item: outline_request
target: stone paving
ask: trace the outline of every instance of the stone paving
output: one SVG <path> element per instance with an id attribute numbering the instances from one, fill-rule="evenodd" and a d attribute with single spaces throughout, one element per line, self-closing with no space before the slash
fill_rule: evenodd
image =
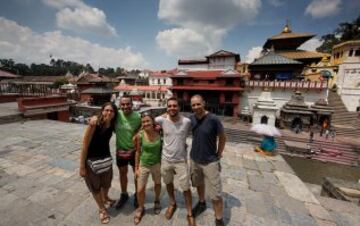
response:
<path id="1" fill-rule="evenodd" d="M 78 162 L 83 133 L 86 126 L 47 120 L 40 120 L 0 125 L 1 140 L 0 145 L 0 225 L 13 226 L 32 225 L 36 226 L 47 225 L 75 226 L 80 225 L 100 225 L 95 202 L 88 191 L 82 178 L 78 177 Z M 335 209 L 330 207 L 337 204 L 337 200 L 319 200 L 295 174 L 281 156 L 271 157 L 263 157 L 252 151 L 253 147 L 247 144 L 237 144 L 227 143 L 222 164 L 223 194 L 225 202 L 224 218 L 227 225 L 308 225 L 356 225 L 360 220 L 359 208 L 355 205 L 351 206 L 351 211 L 342 211 L 343 205 Z M 163 185 L 161 197 L 162 211 L 158 217 L 152 213 L 153 191 L 151 181 L 147 191 L 146 214 L 139 225 L 186 226 L 186 213 L 181 193 L 177 191 L 178 208 L 172 220 L 166 221 L 164 214 L 168 199 Z M 112 219 L 108 225 L 133 225 L 133 209 L 132 198 L 122 210 L 109 209 Z M 209 201 L 208 209 L 196 219 L 198 226 L 209 226 L 214 225 L 214 214 Z M 109 193 L 112 198 L 117 198 L 120 192 L 117 171 L 114 166 L 114 173 L 113 186 Z M 133 180 L 129 180 L 129 193 L 134 193 Z M 114 152 L 114 135 L 111 141 L 112 152 Z M 197 201 L 197 196 L 193 189 L 194 204 Z"/>

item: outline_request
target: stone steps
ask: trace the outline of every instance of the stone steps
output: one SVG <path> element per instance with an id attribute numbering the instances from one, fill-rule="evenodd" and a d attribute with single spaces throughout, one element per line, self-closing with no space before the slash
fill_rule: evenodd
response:
<path id="1" fill-rule="evenodd" d="M 320 140 L 316 140 L 310 145 L 312 150 L 319 150 L 322 148 L 331 148 L 337 150 L 342 154 L 336 157 L 331 156 L 325 153 L 320 152 L 311 158 L 314 159 L 325 162 L 331 162 L 348 165 L 358 165 L 359 154 L 355 151 L 353 146 L 349 144 L 340 143 L 332 142 L 330 138 L 329 141 Z M 227 136 L 227 140 L 231 142 L 238 143 L 250 143 L 256 145 L 258 145 L 261 141 L 262 136 L 250 131 L 238 129 L 225 128 L 225 132 Z M 282 137 L 276 138 L 278 146 L 277 149 L 281 154 L 294 155 L 286 150 L 284 140 L 306 143 L 308 143 L 308 138 L 302 137 L 298 137 L 283 135 Z M 309 157 L 309 155 L 301 154 L 295 154 L 296 156 L 303 157 Z"/>

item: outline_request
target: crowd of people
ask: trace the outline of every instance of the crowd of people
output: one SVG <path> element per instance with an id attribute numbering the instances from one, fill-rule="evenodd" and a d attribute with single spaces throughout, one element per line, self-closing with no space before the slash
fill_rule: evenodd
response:
<path id="1" fill-rule="evenodd" d="M 161 182 L 165 184 L 169 200 L 165 214 L 166 219 L 170 220 L 177 209 L 177 202 L 175 198 L 174 180 L 176 179 L 184 197 L 188 226 L 196 226 L 196 218 L 207 209 L 205 194 L 211 199 L 215 215 L 215 226 L 224 226 L 223 215 L 222 184 L 220 175 L 221 169 L 220 161 L 225 145 L 226 139 L 222 123 L 215 115 L 205 110 L 205 102 L 201 95 L 194 95 L 191 99 L 191 106 L 194 113 L 188 118 L 180 115 L 178 101 L 175 97 L 167 99 L 167 113 L 154 118 L 148 113 L 140 114 L 132 110 L 132 99 L 128 95 L 120 98 L 120 110 L 111 102 L 104 104 L 99 115 L 92 117 L 85 132 L 80 159 L 80 176 L 84 177 L 85 182 L 95 200 L 99 210 L 99 217 L 102 224 L 109 224 L 110 218 L 107 208 L 112 207 L 120 209 L 129 201 L 129 195 L 127 191 L 128 179 L 128 165 L 131 165 L 135 178 L 134 211 L 134 223 L 139 225 L 145 213 L 144 201 L 145 202 L 147 182 L 150 174 L 154 183 L 154 201 L 153 210 L 155 214 L 161 214 Z M 116 135 L 116 162 L 119 172 L 119 177 L 121 192 L 119 200 L 110 199 L 108 195 L 113 175 L 109 141 L 114 131 Z M 199 201 L 193 208 L 191 186 L 196 188 Z M 191 133 L 193 140 L 190 152 L 188 155 L 186 139 Z"/>

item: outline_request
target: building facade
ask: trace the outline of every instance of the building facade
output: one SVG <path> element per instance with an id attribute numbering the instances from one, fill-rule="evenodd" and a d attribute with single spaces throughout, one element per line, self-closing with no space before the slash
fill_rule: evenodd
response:
<path id="1" fill-rule="evenodd" d="M 241 75 L 236 71 L 232 69 L 226 70 L 204 70 L 196 71 L 192 70 L 184 71 L 180 70 L 179 72 L 172 76 L 173 82 L 173 86 L 169 88 L 172 90 L 174 96 L 178 98 L 183 111 L 191 112 L 190 100 L 191 96 L 198 94 L 202 95 L 206 103 L 206 108 L 212 112 L 219 115 L 238 116 L 239 114 L 240 95 L 244 88 L 244 83 Z"/>
<path id="2" fill-rule="evenodd" d="M 344 104 L 349 111 L 355 111 L 360 105 L 360 44 L 360 40 L 354 40 L 341 43 L 333 47 L 332 56 L 331 60 L 333 65 L 338 66 L 338 73 L 336 78 L 337 92 L 340 96 Z"/>

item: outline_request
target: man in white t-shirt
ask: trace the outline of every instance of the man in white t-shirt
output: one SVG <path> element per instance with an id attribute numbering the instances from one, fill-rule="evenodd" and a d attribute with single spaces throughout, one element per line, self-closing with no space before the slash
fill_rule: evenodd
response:
<path id="1" fill-rule="evenodd" d="M 164 183 L 165 183 L 169 197 L 169 205 L 164 216 L 169 220 L 170 220 L 177 208 L 174 190 L 174 177 L 175 173 L 179 182 L 179 187 L 182 191 L 184 195 L 187 212 L 187 220 L 189 226 L 195 226 L 196 224 L 192 214 L 192 199 L 190 187 L 190 172 L 187 160 L 187 151 L 186 138 L 191 130 L 191 121 L 187 118 L 179 115 L 179 111 L 178 100 L 174 97 L 167 99 L 167 114 L 160 116 L 155 119 L 156 123 L 162 127 L 163 133 L 163 145 L 162 152 L 161 171 Z"/>

